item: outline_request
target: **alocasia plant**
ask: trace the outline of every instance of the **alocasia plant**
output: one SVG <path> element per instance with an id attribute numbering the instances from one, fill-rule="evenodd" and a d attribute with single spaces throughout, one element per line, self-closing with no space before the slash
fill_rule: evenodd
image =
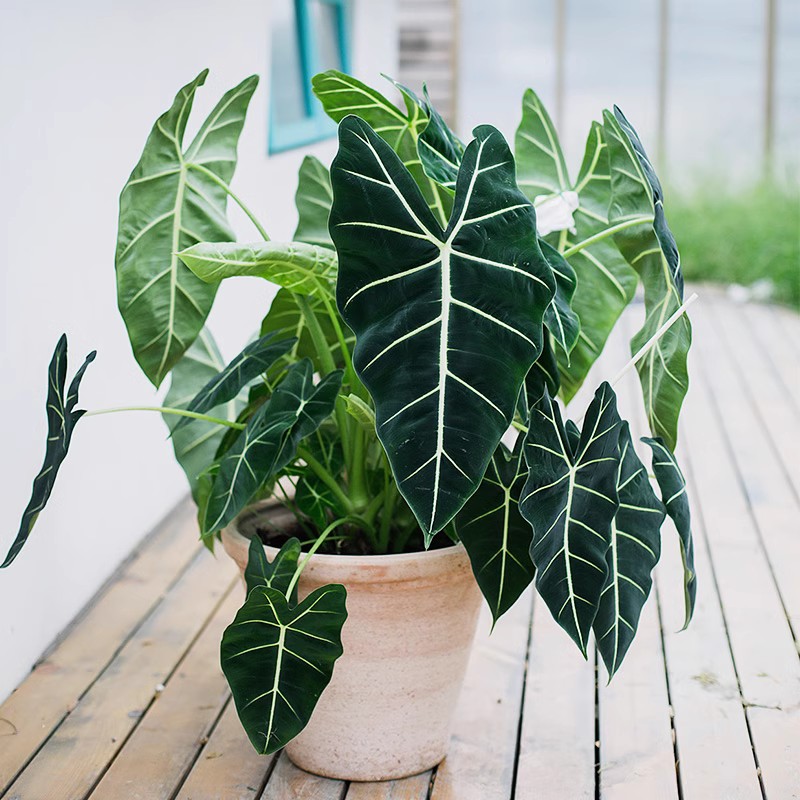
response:
<path id="1" fill-rule="evenodd" d="M 687 388 L 686 357 L 691 338 L 677 248 L 665 220 L 662 188 L 634 129 L 617 108 L 591 126 L 583 164 L 572 182 L 552 121 L 534 92 L 525 92 L 515 154 L 498 129 L 481 124 L 466 145 L 449 129 L 428 98 L 396 83 L 405 109 L 350 76 L 333 71 L 314 77 L 313 90 L 339 128 L 339 150 L 329 170 L 313 156 L 302 161 L 296 198 L 299 220 L 293 242 L 273 241 L 229 186 L 236 162 L 236 144 L 256 81 L 251 77 L 225 95 L 187 148 L 182 141 L 194 96 L 206 73 L 183 88 L 170 109 L 158 119 L 120 200 L 117 272 L 120 306 L 138 362 L 155 385 L 172 375 L 164 413 L 178 459 L 188 476 L 207 545 L 252 502 L 272 493 L 294 513 L 309 553 L 400 553 L 423 549 L 440 532 L 463 544 L 495 621 L 533 581 L 556 620 L 586 656 L 592 636 L 611 676 L 618 670 L 633 638 L 659 556 L 661 524 L 668 515 L 677 526 L 683 558 L 687 624 L 694 606 L 695 580 L 686 485 L 674 456 L 678 415 Z M 246 601 L 222 639 L 222 664 L 243 723 L 257 751 L 273 752 L 302 730 L 332 675 L 346 615 L 346 588 L 327 585 L 298 600 L 301 542 L 292 537 L 270 564 L 256 538 L 251 542 Z M 580 387 L 641 280 L 647 318 L 631 344 L 642 387 L 659 498 L 638 455 L 610 382 L 600 385 L 579 427 L 562 409 Z M 253 340 L 226 366 L 204 324 L 220 280 L 255 275 L 280 287 Z M 18 554 L 47 498 L 81 412 L 73 410 L 85 363 L 66 392 L 66 339 L 61 339 L 51 366 L 46 460 L 4 567 Z M 243 206 L 262 240 L 236 244 L 225 213 L 228 198 Z M 511 450 L 501 440 L 514 428 L 520 434 Z"/>

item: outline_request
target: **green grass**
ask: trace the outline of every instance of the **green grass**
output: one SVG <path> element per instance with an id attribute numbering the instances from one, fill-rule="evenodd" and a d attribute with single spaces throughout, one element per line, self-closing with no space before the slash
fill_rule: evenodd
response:
<path id="1" fill-rule="evenodd" d="M 702 188 L 691 191 L 672 190 L 666 197 L 667 216 L 680 250 L 683 270 L 687 280 L 742 284 L 747 286 L 760 279 L 769 278 L 774 284 L 773 300 L 800 309 L 800 190 L 764 185 L 736 191 L 721 189 L 709 182 Z"/>

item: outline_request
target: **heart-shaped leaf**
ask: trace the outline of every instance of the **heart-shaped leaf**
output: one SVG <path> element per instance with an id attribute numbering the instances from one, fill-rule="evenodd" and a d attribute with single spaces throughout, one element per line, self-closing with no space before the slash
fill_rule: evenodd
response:
<path id="1" fill-rule="evenodd" d="M 679 536 L 684 573 L 685 615 L 684 628 L 688 626 L 693 614 L 697 589 L 694 562 L 694 551 L 691 528 L 690 508 L 686 488 L 686 481 L 673 453 L 660 438 L 642 438 L 653 451 L 653 470 L 667 512 L 675 524 Z"/>
<path id="2" fill-rule="evenodd" d="M 452 217 L 445 231 L 436 222 L 408 171 L 384 141 L 362 120 L 350 116 L 340 124 L 339 150 L 331 170 L 334 200 L 329 224 L 340 260 L 337 299 L 340 311 L 357 338 L 352 362 L 375 402 L 378 435 L 386 451 L 400 490 L 428 537 L 445 526 L 477 488 L 503 433 L 509 426 L 524 377 L 542 350 L 542 317 L 554 293 L 554 278 L 535 236 L 535 211 L 514 183 L 514 160 L 502 135 L 490 126 L 480 126 L 466 151 L 458 177 Z"/>
<path id="3" fill-rule="evenodd" d="M 74 409 L 78 399 L 79 387 L 88 364 L 94 360 L 97 351 L 90 352 L 75 374 L 68 389 L 66 389 L 67 359 L 68 344 L 66 334 L 62 334 L 56 346 L 48 370 L 48 390 L 46 406 L 48 429 L 44 461 L 42 467 L 33 482 L 31 497 L 23 513 L 18 532 L 0 568 L 8 567 L 15 559 L 25 544 L 40 513 L 50 498 L 59 469 L 67 455 L 74 427 L 86 411 Z"/>
<path id="4" fill-rule="evenodd" d="M 217 287 L 198 280 L 179 260 L 176 253 L 194 243 L 209 240 L 231 240 L 235 238 L 226 217 L 227 193 L 218 182 L 229 183 L 235 170 L 237 145 L 248 105 L 259 79 L 254 75 L 226 93 L 202 125 L 191 145 L 184 151 L 183 138 L 197 88 L 205 82 L 207 69 L 179 92 L 171 108 L 156 121 L 140 159 L 121 193 L 116 259 L 118 302 L 138 364 L 157 387 L 198 335 L 211 308 Z"/>
<path id="5" fill-rule="evenodd" d="M 600 602 L 593 627 L 598 648 L 611 678 L 618 669 L 635 636 L 641 611 L 650 592 L 652 581 L 651 573 L 660 558 L 660 528 L 666 514 L 664 507 L 653 491 L 645 468 L 635 452 L 627 422 L 622 422 L 619 438 L 619 463 L 616 480 L 619 507 L 611 525 L 611 543 L 607 552 L 608 574 L 607 582 L 601 594 Z"/>
<path id="6" fill-rule="evenodd" d="M 200 476 L 214 460 L 226 430 L 216 423 L 163 413 L 163 418 L 169 429 L 176 459 L 186 474 L 194 500 L 199 503 L 200 499 L 199 484 Z M 190 405 L 197 392 L 224 368 L 224 361 L 210 332 L 204 327 L 195 341 L 172 370 L 170 376 L 170 388 L 164 400 L 165 407 L 185 409 Z M 218 418 L 235 421 L 247 402 L 247 395 L 243 390 L 229 397 L 221 398 L 214 404 L 204 408 L 202 412 Z"/>
<path id="7" fill-rule="evenodd" d="M 258 535 L 253 535 L 250 540 L 248 551 L 248 560 L 244 575 L 248 595 L 255 588 L 261 586 L 273 589 L 285 596 L 298 567 L 298 562 L 301 552 L 301 545 L 299 540 L 293 537 L 284 543 L 272 562 L 268 560 L 264 546 Z M 295 585 L 291 602 L 296 604 L 297 598 L 297 586 Z"/>
<path id="8" fill-rule="evenodd" d="M 681 305 L 683 300 L 683 282 L 678 251 L 664 215 L 662 188 L 635 131 L 619 109 L 615 108 L 614 114 L 604 112 L 604 133 L 609 149 L 612 197 L 608 220 L 613 223 L 623 222 L 638 214 L 649 214 L 653 222 L 621 230 L 615 237 L 621 252 L 641 276 L 645 295 L 645 324 L 632 340 L 631 347 L 633 354 L 642 348 Z M 684 313 L 658 340 L 637 364 L 649 426 L 655 436 L 662 437 L 670 449 L 674 449 L 677 440 L 678 416 L 688 387 L 687 356 L 691 341 L 691 324 Z"/>
<path id="9" fill-rule="evenodd" d="M 602 383 L 587 411 L 579 439 L 575 441 L 576 426 L 571 427 L 572 434 L 564 426 L 558 405 L 552 402 L 547 392 L 532 410 L 524 450 L 529 473 L 520 502 L 520 511 L 533 527 L 532 560 L 536 567 L 536 587 L 556 620 L 586 656 L 588 638 L 608 576 L 606 555 L 611 539 L 611 524 L 617 509 L 616 475 L 620 419 L 616 409 L 616 398 L 609 384 Z"/>
<path id="10" fill-rule="evenodd" d="M 228 364 L 212 375 L 186 406 L 187 411 L 204 414 L 218 406 L 234 399 L 257 377 L 267 372 L 279 358 L 287 353 L 297 342 L 293 339 L 283 339 L 277 340 L 275 334 L 267 334 L 249 344 Z M 181 417 L 172 429 L 173 434 L 191 421 L 189 417 Z"/>
<path id="11" fill-rule="evenodd" d="M 297 605 L 290 605 L 280 590 L 258 585 L 250 591 L 245 603 L 223 635 L 221 647 L 221 665 L 232 692 L 238 715 L 257 753 L 271 753 L 281 748 L 305 727 L 321 694 L 330 681 L 336 659 L 342 654 L 341 631 L 347 616 L 345 608 L 346 590 L 342 585 L 329 585 L 317 589 Z"/>
<path id="12" fill-rule="evenodd" d="M 328 229 L 328 219 L 333 198 L 329 171 L 315 156 L 305 156 L 299 171 L 298 186 L 295 197 L 295 202 L 298 213 L 298 224 L 293 237 L 294 241 L 332 248 L 333 246 Z"/>
<path id="13" fill-rule="evenodd" d="M 522 456 L 522 437 L 513 453 L 509 453 L 501 443 L 492 458 L 484 478 L 479 487 L 456 517 L 456 526 L 459 538 L 467 550 L 476 580 L 490 608 L 494 622 L 511 607 L 534 578 L 534 568 L 529 552 L 532 538 L 530 525 L 520 514 L 518 504 L 521 491 L 527 475 L 527 469 Z"/>
<path id="14" fill-rule="evenodd" d="M 332 372 L 323 378 L 317 386 L 313 385 L 313 368 L 310 360 L 304 359 L 291 367 L 268 401 L 259 408 L 221 459 L 206 508 L 202 528 L 205 537 L 229 524 L 243 509 L 261 487 L 295 457 L 297 447 L 300 441 L 314 431 L 332 411 L 342 378 L 341 371 Z"/>
<path id="15" fill-rule="evenodd" d="M 182 261 L 195 275 L 204 281 L 214 283 L 230 277 L 243 276 L 254 276 L 264 278 L 296 294 L 308 295 L 324 293 L 332 298 L 337 266 L 336 254 L 330 248 L 298 242 L 276 242 L 271 241 L 254 244 L 220 243 L 205 242 L 195 245 L 179 254 Z"/>

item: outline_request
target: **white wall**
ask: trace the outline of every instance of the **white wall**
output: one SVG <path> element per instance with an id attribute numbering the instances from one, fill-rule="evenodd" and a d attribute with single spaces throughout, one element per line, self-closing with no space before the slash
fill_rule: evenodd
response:
<path id="1" fill-rule="evenodd" d="M 224 5 L 214 0 L 73 0 L 6 0 L 0 7 L 0 387 L 0 444 L 0 558 L 12 542 L 44 451 L 46 368 L 60 332 L 69 333 L 72 372 L 87 351 L 96 348 L 99 355 L 84 379 L 80 407 L 92 409 L 122 405 L 156 404 L 158 398 L 133 359 L 116 305 L 113 262 L 118 194 L 139 155 L 153 120 L 170 105 L 176 90 L 208 65 L 212 74 L 198 94 L 188 136 L 225 90 L 253 72 L 262 76 L 240 144 L 240 166 L 233 185 L 259 215 L 273 238 L 289 238 L 296 222 L 292 203 L 301 151 L 266 159 L 269 0 L 238 0 Z M 0 701 L 22 679 L 35 660 L 130 551 L 186 491 L 183 475 L 172 459 L 159 415 L 140 413 L 97 417 L 80 422 L 54 493 L 17 562 L 0 573 Z M 392 0 L 355 0 L 354 72 L 376 84 L 379 71 L 394 71 L 397 62 Z M 256 328 L 273 292 L 264 282 L 243 279 L 223 285 L 209 323 L 228 358 Z M 232 215 L 241 239 L 255 236 L 241 216 Z M 327 142 L 312 149 L 324 160 L 333 154 L 334 143 Z"/>

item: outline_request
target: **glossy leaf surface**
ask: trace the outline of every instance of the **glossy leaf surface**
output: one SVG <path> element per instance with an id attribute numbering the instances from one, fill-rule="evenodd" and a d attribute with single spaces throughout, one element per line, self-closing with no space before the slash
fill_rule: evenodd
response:
<path id="1" fill-rule="evenodd" d="M 629 228 L 616 234 L 616 241 L 622 253 L 641 276 L 645 294 L 645 324 L 631 341 L 632 354 L 637 352 L 681 305 L 683 298 L 683 282 L 678 251 L 664 215 L 662 189 L 636 133 L 619 110 L 615 108 L 614 114 L 604 112 L 604 135 L 609 147 L 612 197 L 608 219 L 613 223 L 623 222 L 638 214 L 649 214 L 653 222 Z M 637 365 L 649 426 L 653 435 L 663 438 L 669 448 L 674 449 L 677 439 L 678 416 L 688 387 L 687 356 L 691 341 L 691 325 L 685 313 L 658 340 Z"/>
<path id="2" fill-rule="evenodd" d="M 248 560 L 244 575 L 247 594 L 257 587 L 261 586 L 274 589 L 285 596 L 298 565 L 298 561 L 301 553 L 301 545 L 299 539 L 291 538 L 285 542 L 271 563 L 268 559 L 264 546 L 260 538 L 255 535 L 251 537 L 248 549 Z M 296 585 L 290 602 L 295 603 L 297 598 Z"/>
<path id="3" fill-rule="evenodd" d="M 332 248 L 333 246 L 328 229 L 328 219 L 333 198 L 329 171 L 315 156 L 305 156 L 299 171 L 298 186 L 295 197 L 295 202 L 298 213 L 298 224 L 293 237 L 294 241 Z"/>
<path id="4" fill-rule="evenodd" d="M 491 126 L 481 126 L 466 151 L 459 175 L 451 221 L 445 231 L 437 224 L 412 178 L 393 151 L 361 120 L 351 116 L 340 124 L 340 147 L 332 168 L 334 203 L 331 215 L 331 233 L 339 255 L 338 306 L 357 339 L 353 364 L 375 402 L 377 429 L 401 491 L 427 536 L 445 527 L 478 486 L 501 437 L 510 424 L 523 379 L 542 350 L 542 317 L 553 296 L 554 278 L 535 237 L 535 212 L 514 183 L 514 160 L 501 134 Z"/>
<path id="5" fill-rule="evenodd" d="M 48 431 L 43 464 L 33 483 L 30 499 L 23 513 L 18 532 L 0 568 L 8 567 L 16 558 L 28 539 L 36 520 L 50 498 L 58 472 L 67 455 L 75 426 L 86 411 L 75 408 L 81 381 L 86 369 L 96 356 L 96 351 L 90 352 L 75 374 L 68 388 L 66 387 L 68 351 L 67 337 L 64 333 L 58 341 L 48 368 L 48 389 L 46 407 Z"/>
<path id="6" fill-rule="evenodd" d="M 231 689 L 239 717 L 256 751 L 260 753 L 271 753 L 281 748 L 305 727 L 322 692 L 330 681 L 336 659 L 342 654 L 341 631 L 347 616 L 345 608 L 346 590 L 341 584 L 320 587 L 298 604 L 289 604 L 281 591 L 258 585 L 250 591 L 246 601 L 223 636 L 221 647 L 221 665 Z"/>
<path id="7" fill-rule="evenodd" d="M 616 477 L 620 420 L 613 391 L 605 382 L 598 389 L 586 415 L 579 439 L 575 440 L 563 423 L 558 406 L 546 393 L 538 404 L 532 408 L 524 449 L 529 475 L 522 492 L 520 511 L 533 527 L 532 559 L 536 567 L 536 587 L 556 620 L 586 656 L 588 639 L 608 574 L 606 555 L 611 539 L 611 524 L 617 509 Z"/>
<path id="8" fill-rule="evenodd" d="M 572 267 L 559 251 L 541 239 L 540 246 L 554 274 L 556 288 L 554 296 L 544 315 L 544 321 L 552 340 L 558 344 L 568 360 L 571 352 L 578 340 L 581 324 L 577 315 L 571 306 L 576 289 L 576 274 Z"/>
<path id="9" fill-rule="evenodd" d="M 662 499 L 679 535 L 684 572 L 685 618 L 684 628 L 690 623 L 693 614 L 697 589 L 694 562 L 694 548 L 692 538 L 690 508 L 686 488 L 686 481 L 674 455 L 660 438 L 643 438 L 653 452 L 653 471 L 660 489 Z"/>
<path id="10" fill-rule="evenodd" d="M 619 462 L 616 481 L 619 506 L 611 527 L 611 543 L 607 552 L 608 578 L 602 593 L 593 627 L 597 645 L 610 677 L 617 671 L 635 636 L 641 611 L 649 595 L 652 584 L 651 573 L 660 558 L 661 542 L 660 528 L 666 514 L 664 507 L 653 491 L 645 468 L 635 452 L 627 422 L 622 422 L 619 439 Z"/>
<path id="11" fill-rule="evenodd" d="M 202 125 L 191 145 L 184 151 L 183 138 L 197 88 L 204 83 L 208 71 L 203 71 L 196 79 L 180 90 L 171 108 L 156 121 L 140 158 L 121 194 L 116 259 L 118 302 L 137 361 L 153 384 L 158 386 L 198 335 L 212 306 L 217 287 L 198 280 L 178 259 L 177 252 L 197 242 L 209 240 L 229 241 L 235 238 L 226 217 L 227 193 L 214 179 L 200 170 L 208 170 L 222 182 L 229 183 L 235 169 L 237 145 L 248 105 L 259 79 L 254 75 L 226 93 Z"/>
<path id="12" fill-rule="evenodd" d="M 510 608 L 534 578 L 534 568 L 529 551 L 532 537 L 531 526 L 521 515 L 518 506 L 520 494 L 527 475 L 527 468 L 522 455 L 522 436 L 512 454 L 501 444 L 494 454 L 481 484 L 456 517 L 456 526 L 459 538 L 467 550 L 477 582 L 489 606 L 494 622 Z"/>
<path id="13" fill-rule="evenodd" d="M 206 509 L 202 527 L 203 536 L 225 527 L 243 509 L 263 484 L 294 458 L 300 441 L 314 431 L 331 412 L 341 383 L 342 373 L 338 371 L 328 374 L 316 387 L 313 382 L 313 367 L 309 360 L 305 359 L 291 367 L 268 401 L 259 408 L 221 459 Z"/>

